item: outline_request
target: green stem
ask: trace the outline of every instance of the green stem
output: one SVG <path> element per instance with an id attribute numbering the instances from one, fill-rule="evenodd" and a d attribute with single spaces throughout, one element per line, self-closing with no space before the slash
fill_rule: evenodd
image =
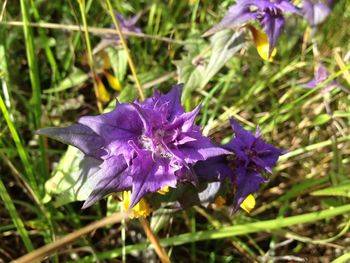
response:
<path id="1" fill-rule="evenodd" d="M 345 214 L 350 213 L 350 205 L 345 205 L 343 206 L 330 208 L 325 210 L 289 217 L 270 220 L 262 221 L 240 225 L 228 226 L 213 230 L 201 231 L 194 233 L 187 233 L 168 238 L 161 239 L 160 244 L 164 247 L 171 246 L 175 246 L 206 240 L 210 240 L 221 239 L 241 235 L 246 235 L 252 233 L 268 231 L 276 229 L 279 229 L 295 225 L 309 223 Z M 122 247 L 117 249 L 97 254 L 99 260 L 110 258 L 115 258 L 121 256 L 122 252 Z M 147 243 L 138 243 L 140 244 L 130 245 L 125 247 L 126 253 L 134 252 L 152 248 L 152 246 Z M 87 262 L 90 257 L 86 257 L 79 261 L 74 262 Z"/>
<path id="2" fill-rule="evenodd" d="M 29 237 L 29 235 L 26 229 L 22 220 L 18 214 L 16 208 L 13 203 L 11 198 L 7 191 L 7 190 L 0 176 L 0 195 L 3 202 L 11 217 L 13 222 L 16 227 L 21 238 L 24 244 L 24 245 L 28 252 L 33 251 L 34 249 L 33 245 Z"/>
<path id="3" fill-rule="evenodd" d="M 98 109 L 101 114 L 103 112 L 103 108 L 101 103 L 99 100 L 99 96 L 97 84 L 96 79 L 96 74 L 94 68 L 94 64 L 92 52 L 91 45 L 89 37 L 88 27 L 86 19 L 85 10 L 85 1 L 83 0 L 78 0 L 79 5 L 84 29 L 84 34 L 87 50 L 87 52 L 90 68 L 93 75 L 93 82 L 95 94 L 96 96 Z"/>
<path id="4" fill-rule="evenodd" d="M 29 19 L 27 3 L 25 0 L 20 0 L 21 10 L 22 15 L 23 19 L 23 26 L 25 42 L 27 56 L 29 69 L 30 78 L 32 90 L 32 95 L 30 103 L 33 107 L 35 125 L 35 129 L 39 129 L 41 126 L 41 118 L 42 114 L 41 107 L 41 91 L 39 75 L 38 66 L 34 46 L 33 36 L 31 28 L 29 26 Z M 48 165 L 45 143 L 44 138 L 40 137 L 39 140 L 39 144 L 41 159 L 41 163 L 40 168 L 43 175 L 47 178 L 48 176 Z"/>
<path id="5" fill-rule="evenodd" d="M 117 30 L 120 41 L 125 52 L 127 56 L 128 63 L 132 72 L 137 89 L 141 100 L 144 100 L 145 98 L 144 92 L 137 75 L 136 68 L 131 57 L 127 44 L 124 37 L 120 26 L 118 21 L 115 16 L 113 10 L 110 0 L 106 0 L 107 5 L 114 24 Z"/>

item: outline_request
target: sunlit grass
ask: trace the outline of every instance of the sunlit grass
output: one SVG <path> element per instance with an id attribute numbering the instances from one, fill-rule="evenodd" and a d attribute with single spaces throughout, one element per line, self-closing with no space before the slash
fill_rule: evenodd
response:
<path id="1" fill-rule="evenodd" d="M 243 210 L 232 216 L 228 207 L 218 209 L 192 208 L 174 213 L 164 219 L 155 216 L 148 221 L 165 220 L 162 227 L 156 233 L 173 262 L 190 261 L 228 262 L 237 261 L 253 262 L 266 258 L 273 261 L 277 256 L 292 256 L 314 260 L 325 254 L 329 255 L 325 260 L 344 263 L 349 257 L 349 208 L 347 196 L 315 196 L 311 192 L 347 182 L 350 164 L 349 148 L 350 96 L 337 88 L 327 94 L 321 92 L 323 85 L 334 79 L 349 90 L 349 41 L 350 3 L 340 0 L 329 19 L 318 28 L 313 42 L 317 44 L 319 55 L 316 60 L 312 41 L 305 42 L 306 21 L 292 16 L 277 46 L 278 52 L 273 62 L 262 61 L 255 49 L 250 35 L 246 34 L 247 44 L 203 87 L 191 91 L 184 101 L 188 111 L 201 102 L 202 108 L 199 120 L 204 132 L 218 142 L 227 142 L 232 135 L 227 119 L 232 116 L 251 131 L 258 124 L 266 141 L 290 152 L 282 156 L 269 182 L 256 193 L 257 207 L 248 215 Z M 120 93 L 109 86 L 101 73 L 101 78 L 111 97 L 130 102 L 139 96 L 136 87 L 142 87 L 147 98 L 156 88 L 166 92 L 171 85 L 177 83 L 177 68 L 173 62 L 188 56 L 190 63 L 212 56 L 204 47 L 210 42 L 200 35 L 221 18 L 227 8 L 234 1 L 173 1 L 161 2 L 127 1 L 110 1 L 114 9 L 128 17 L 140 11 L 144 13 L 138 23 L 145 35 L 129 36 L 127 43 L 131 60 L 131 72 L 123 47 L 107 49 L 105 53 L 92 55 L 92 51 L 103 36 L 110 32 L 113 22 L 106 2 L 80 1 L 53 2 L 20 0 L 20 6 L 7 1 L 0 26 L 0 105 L 1 111 L 0 126 L 0 234 L 1 244 L 0 257 L 7 262 L 80 229 L 92 221 L 99 220 L 115 210 L 115 200 L 103 201 L 88 210 L 81 210 L 81 202 L 54 207 L 53 202 L 45 203 L 45 183 L 55 169 L 66 148 L 61 144 L 39 138 L 33 132 L 42 126 L 68 126 L 84 115 L 96 115 L 103 105 L 96 100 L 93 81 L 102 68 L 118 77 L 122 89 Z M 138 221 L 125 221 L 125 228 L 107 225 L 75 241 L 71 246 L 63 246 L 59 253 L 52 253 L 52 260 L 58 262 L 89 262 L 122 259 L 123 252 L 127 261 L 157 259 Z M 322 61 L 331 72 L 331 77 L 310 91 L 302 86 L 312 79 L 317 59 Z M 105 68 L 104 58 L 114 55 L 110 68 Z M 39 28 L 31 26 L 31 22 L 42 23 Z M 328 104 L 332 112 L 326 110 Z M 290 239 L 291 243 L 282 243 Z"/>

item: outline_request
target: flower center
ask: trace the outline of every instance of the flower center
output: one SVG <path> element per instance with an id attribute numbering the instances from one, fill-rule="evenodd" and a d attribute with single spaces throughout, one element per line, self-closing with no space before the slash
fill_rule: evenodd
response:
<path id="1" fill-rule="evenodd" d="M 151 138 L 145 135 L 144 134 L 140 136 L 139 141 L 143 149 L 151 151 L 153 154 L 159 157 L 168 159 L 172 157 L 172 154 L 168 151 L 164 141 L 163 140 L 165 133 L 164 131 L 159 129 L 160 130 L 156 130 L 153 134 L 153 137 Z"/>

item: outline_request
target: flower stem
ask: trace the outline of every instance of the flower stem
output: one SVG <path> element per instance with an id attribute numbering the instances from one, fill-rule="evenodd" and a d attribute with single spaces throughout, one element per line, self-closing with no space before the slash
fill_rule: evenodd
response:
<path id="1" fill-rule="evenodd" d="M 171 262 L 164 248 L 160 245 L 158 237 L 154 234 L 150 227 L 148 222 L 143 216 L 139 217 L 139 220 L 142 225 L 145 232 L 148 238 L 154 247 L 154 248 L 162 263 L 169 263 Z"/>
<path id="2" fill-rule="evenodd" d="M 96 73 L 94 69 L 94 63 L 92 53 L 91 45 L 89 37 L 88 28 L 85 13 L 85 1 L 83 0 L 78 0 L 78 2 L 80 9 L 84 30 L 84 34 L 87 50 L 87 54 L 90 67 L 93 77 L 93 82 L 94 90 L 97 101 L 97 106 L 100 113 L 102 113 L 103 109 L 102 105 L 99 99 L 98 86 L 97 87 L 96 77 Z"/>

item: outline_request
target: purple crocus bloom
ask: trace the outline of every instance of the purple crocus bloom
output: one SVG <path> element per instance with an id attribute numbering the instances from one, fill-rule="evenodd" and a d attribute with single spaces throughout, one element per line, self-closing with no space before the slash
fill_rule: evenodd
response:
<path id="1" fill-rule="evenodd" d="M 264 30 L 268 36 L 269 44 L 269 57 L 277 44 L 277 40 L 283 29 L 285 24 L 285 20 L 283 14 L 286 12 L 301 14 L 297 8 L 287 0 L 237 0 L 236 4 L 230 7 L 227 13 L 220 22 L 205 33 L 204 36 L 207 36 L 227 28 L 235 28 L 249 21 L 256 20 L 264 27 Z"/>
<path id="2" fill-rule="evenodd" d="M 99 169 L 93 176 L 98 179 L 93 191 L 85 202 L 83 208 L 88 207 L 109 193 L 132 190 L 130 208 L 137 204 L 145 194 L 156 192 L 166 187 L 176 187 L 178 183 L 188 181 L 196 185 L 196 178 L 192 171 L 191 166 L 198 161 L 228 153 L 228 151 L 213 144 L 208 138 L 203 136 L 199 127 L 194 124 L 195 119 L 199 111 L 200 106 L 189 112 L 185 112 L 180 102 L 182 85 L 175 85 L 169 93 L 162 95 L 158 93 L 142 102 L 136 102 L 128 104 L 117 104 L 115 109 L 111 112 L 96 116 L 87 116 L 79 119 L 78 124 L 64 128 L 45 128 L 38 131 L 39 134 L 49 136 L 53 138 L 72 145 L 78 148 L 91 158 L 100 161 Z"/>
<path id="3" fill-rule="evenodd" d="M 227 158 L 220 156 L 208 159 L 208 160 L 198 162 L 195 166 L 195 171 L 199 179 L 203 178 L 208 181 L 220 181 L 223 183 L 228 178 L 235 187 L 236 190 L 233 202 L 233 211 L 235 212 L 248 195 L 258 190 L 261 183 L 266 182 L 266 179 L 261 175 L 266 172 L 272 173 L 272 169 L 276 164 L 279 156 L 287 152 L 277 148 L 261 139 L 259 130 L 258 128 L 254 134 L 244 129 L 235 121 L 231 119 L 231 126 L 235 134 L 234 138 L 227 144 L 223 146 L 226 150 L 230 151 L 230 155 L 226 155 Z M 234 155 L 233 161 L 230 156 Z"/>
<path id="4" fill-rule="evenodd" d="M 224 147 L 228 150 L 232 151 L 235 155 L 236 159 L 234 161 L 236 176 L 235 185 L 236 183 L 236 190 L 233 207 L 235 211 L 239 206 L 250 193 L 257 191 L 261 183 L 266 182 L 265 178 L 261 174 L 265 172 L 272 173 L 272 168 L 275 166 L 280 155 L 282 155 L 287 152 L 277 148 L 270 144 L 267 144 L 260 136 L 260 132 L 257 127 L 255 134 L 254 134 L 244 129 L 235 121 L 231 119 L 231 126 L 236 136 Z"/>
<path id="5" fill-rule="evenodd" d="M 305 84 L 305 87 L 308 88 L 312 89 L 314 88 L 323 82 L 327 79 L 328 79 L 330 75 L 329 72 L 325 66 L 321 63 L 320 63 L 317 68 L 316 73 L 313 79 L 309 82 Z M 323 85 L 322 90 L 322 92 L 329 92 L 332 88 L 333 87 L 337 87 L 344 91 L 344 92 L 348 93 L 350 92 L 341 85 L 335 81 L 332 80 Z"/>
<path id="6" fill-rule="evenodd" d="M 330 15 L 332 6 L 333 6 L 334 2 L 333 0 L 324 0 L 326 1 L 318 0 L 304 0 L 303 3 L 302 9 L 304 14 L 305 19 L 307 20 L 311 27 L 317 26 L 318 25 L 325 21 L 326 18 Z"/>

